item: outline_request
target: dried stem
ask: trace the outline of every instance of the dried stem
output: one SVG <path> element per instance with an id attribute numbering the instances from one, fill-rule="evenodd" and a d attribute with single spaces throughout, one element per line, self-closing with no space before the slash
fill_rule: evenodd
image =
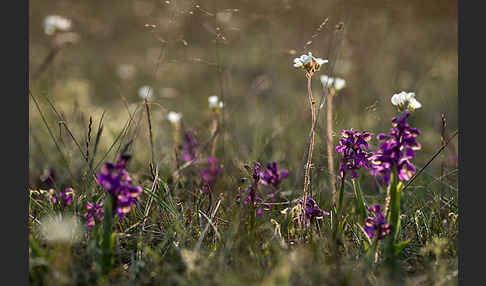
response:
<path id="1" fill-rule="evenodd" d="M 61 50 L 61 46 L 54 46 L 51 50 L 50 52 L 44 60 L 33 76 L 34 81 L 35 80 L 39 78 L 47 69 L 53 62 L 56 56 L 60 51 Z"/>
<path id="2" fill-rule="evenodd" d="M 218 136 L 217 129 L 218 131 L 218 111 L 213 111 L 212 118 L 212 136 L 213 138 L 211 144 L 211 156 L 214 157 L 215 157 L 216 151 L 216 144 Z"/>
<path id="3" fill-rule="evenodd" d="M 304 203 L 303 201 L 304 207 L 304 220 L 305 218 L 305 204 L 307 201 L 308 194 L 308 190 L 310 183 L 310 176 L 309 176 L 312 158 L 313 149 L 314 141 L 314 133 L 315 115 L 314 104 L 315 102 L 313 97 L 312 94 L 311 82 L 312 74 L 308 73 L 306 74 L 308 82 L 307 80 L 308 97 L 311 110 L 312 123 L 311 130 L 311 135 L 309 149 L 306 166 L 305 165 L 304 186 Z"/>
<path id="4" fill-rule="evenodd" d="M 334 88 L 331 88 L 328 94 L 327 103 L 327 142 L 328 168 L 330 184 L 334 203 L 338 202 L 337 201 L 337 192 L 335 184 L 334 162 L 333 153 L 333 140 L 332 136 L 333 128 L 333 105 L 332 103 L 335 92 Z"/>

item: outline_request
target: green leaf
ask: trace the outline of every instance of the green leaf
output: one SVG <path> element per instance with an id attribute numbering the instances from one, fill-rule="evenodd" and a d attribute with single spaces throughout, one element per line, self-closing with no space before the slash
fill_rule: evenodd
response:
<path id="1" fill-rule="evenodd" d="M 363 221 L 366 219 L 367 215 L 367 211 L 366 204 L 364 200 L 360 186 L 359 181 L 355 179 L 353 179 L 352 182 L 356 197 L 357 201 L 358 211 L 361 217 L 361 221 Z"/>
<path id="2" fill-rule="evenodd" d="M 408 240 L 402 241 L 394 245 L 394 255 L 396 256 L 409 244 L 410 240 L 409 238 Z"/>

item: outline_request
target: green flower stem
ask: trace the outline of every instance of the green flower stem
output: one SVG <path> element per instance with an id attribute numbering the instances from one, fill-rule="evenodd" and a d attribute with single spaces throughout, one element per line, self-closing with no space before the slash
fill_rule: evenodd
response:
<path id="1" fill-rule="evenodd" d="M 400 224 L 400 204 L 401 192 L 403 188 L 403 183 L 398 181 L 398 175 L 394 172 L 390 182 L 391 186 L 390 191 L 390 208 L 389 213 L 387 218 L 391 226 L 391 230 L 390 234 L 388 238 L 387 253 L 387 259 L 392 271 L 391 270 L 391 274 L 394 278 L 397 274 L 397 270 L 395 246 L 395 242 L 398 237 L 398 235 Z"/>
<path id="2" fill-rule="evenodd" d="M 352 179 L 353 188 L 356 196 L 357 202 L 357 206 L 361 221 L 365 221 L 364 220 L 367 216 L 366 204 L 360 187 L 359 181 L 355 179 Z"/>
<path id="3" fill-rule="evenodd" d="M 114 236 L 112 232 L 113 224 L 113 206 L 112 197 L 108 195 L 105 199 L 104 204 L 103 232 L 102 241 L 102 266 L 104 274 L 108 273 L 112 266 L 114 261 L 113 256 Z"/>
<path id="4" fill-rule="evenodd" d="M 343 225 L 340 222 L 343 205 L 344 197 L 344 176 L 341 180 L 341 187 L 340 187 L 338 203 L 336 213 L 335 212 L 335 217 L 333 223 L 333 240 L 335 244 L 338 232 L 339 227 Z"/>

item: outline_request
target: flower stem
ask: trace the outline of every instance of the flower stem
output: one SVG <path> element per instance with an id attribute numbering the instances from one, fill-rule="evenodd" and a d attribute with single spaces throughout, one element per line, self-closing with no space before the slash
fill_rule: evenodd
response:
<path id="1" fill-rule="evenodd" d="M 104 206 L 103 230 L 102 243 L 101 241 L 102 246 L 102 265 L 103 273 L 108 273 L 112 266 L 114 261 L 113 254 L 114 239 L 112 231 L 113 225 L 113 218 L 114 214 L 113 209 L 113 198 L 109 195 L 105 197 Z"/>
<path id="2" fill-rule="evenodd" d="M 390 184 L 392 186 L 389 188 L 390 192 L 390 208 L 388 216 L 388 220 L 391 226 L 391 230 L 390 234 L 388 238 L 387 255 L 389 265 L 391 268 L 391 273 L 393 276 L 397 275 L 397 268 L 395 250 L 395 241 L 398 235 L 400 224 L 400 202 L 401 192 L 403 188 L 403 183 L 398 181 L 398 175 L 394 172 L 392 176 Z"/>
<path id="3" fill-rule="evenodd" d="M 367 214 L 366 209 L 366 205 L 359 183 L 360 182 L 355 179 L 352 179 L 353 189 L 354 189 L 357 201 L 358 214 L 359 213 L 361 217 L 361 220 L 364 220 L 366 218 Z"/>
<path id="4" fill-rule="evenodd" d="M 149 135 L 151 151 L 151 167 L 155 166 L 154 165 L 154 153 L 153 138 L 152 127 L 150 115 L 150 111 L 147 99 L 144 99 L 144 103 L 146 110 L 148 126 L 149 126 Z"/>
<path id="5" fill-rule="evenodd" d="M 214 111 L 212 115 L 212 131 L 211 131 L 213 138 L 211 149 L 211 156 L 214 157 L 215 157 L 216 151 L 216 144 L 218 136 L 217 132 L 218 128 L 219 119 L 219 115 L 217 111 Z"/>
<path id="6" fill-rule="evenodd" d="M 344 187 L 345 177 L 341 177 L 341 185 L 340 189 L 338 202 L 334 220 L 333 223 L 333 232 L 332 230 L 334 244 L 335 244 L 337 248 L 337 240 L 338 228 L 340 227 L 341 223 L 341 216 L 344 198 Z"/>
<path id="7" fill-rule="evenodd" d="M 327 97 L 327 144 L 328 166 L 330 182 L 334 203 L 338 202 L 337 201 L 337 192 L 335 184 L 334 166 L 333 153 L 333 143 L 332 136 L 333 124 L 332 120 L 333 116 L 333 107 L 332 102 L 335 92 L 334 88 L 331 89 Z"/>
<path id="8" fill-rule="evenodd" d="M 310 184 L 310 176 L 309 176 L 312 158 L 313 149 L 314 141 L 314 126 L 315 118 L 314 103 L 314 99 L 312 95 L 312 91 L 311 82 L 312 74 L 307 74 L 307 81 L 308 97 L 311 110 L 311 117 L 312 121 L 311 130 L 311 135 L 309 149 L 306 166 L 305 165 L 304 187 L 304 199 L 303 203 L 304 207 L 304 213 L 303 218 L 305 221 L 305 205 L 307 201 L 309 184 Z"/>

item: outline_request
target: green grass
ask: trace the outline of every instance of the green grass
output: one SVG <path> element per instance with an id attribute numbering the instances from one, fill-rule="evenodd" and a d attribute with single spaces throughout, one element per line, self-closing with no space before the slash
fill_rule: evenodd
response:
<path id="1" fill-rule="evenodd" d="M 334 100 L 334 146 L 338 143 L 340 130 L 353 128 L 372 132 L 371 151 L 379 147 L 376 134 L 389 131 L 396 110 L 390 103 L 391 94 L 404 90 L 415 91 L 423 107 L 415 112 L 408 122 L 422 131 L 418 139 L 423 145 L 413 162 L 419 171 L 441 147 L 441 136 L 450 137 L 457 128 L 457 36 L 449 31 L 457 25 L 456 4 L 437 6 L 402 0 L 388 7 L 372 4 L 349 3 L 341 5 L 329 2 L 309 4 L 288 3 L 290 8 L 278 1 L 248 3 L 215 1 L 212 5 L 200 3 L 200 11 L 186 1 L 157 4 L 92 5 L 47 1 L 45 5 L 32 3 L 30 13 L 30 70 L 34 73 L 49 53 L 52 39 L 42 33 L 41 22 L 47 14 L 58 13 L 74 19 L 74 31 L 82 36 L 77 44 L 64 47 L 39 77 L 31 80 L 29 166 L 29 269 L 31 285 L 40 285 L 245 285 L 458 285 L 458 199 L 457 137 L 407 187 L 400 200 L 401 226 L 396 241 L 410 241 L 397 257 L 399 279 L 392 278 L 386 258 L 386 242 L 378 244 L 376 263 L 368 263 L 366 234 L 362 231 L 362 211 L 355 202 L 355 193 L 351 180 L 344 184 L 344 222 L 337 243 L 333 238 L 333 215 L 314 223 L 305 231 L 299 230 L 281 210 L 296 205 L 286 203 L 303 195 L 303 160 L 310 124 L 304 72 L 292 67 L 292 60 L 309 49 L 316 56 L 329 59 L 330 63 L 314 76 L 312 83 L 314 97 L 319 103 L 323 90 L 317 76 L 330 73 L 346 79 L 347 85 Z M 114 161 L 123 150 L 134 156 L 127 168 L 135 183 L 143 188 L 139 201 L 122 222 L 115 216 L 112 229 L 103 230 L 103 223 L 84 233 L 75 243 L 57 243 L 44 239 L 39 230 L 44 217 L 57 213 L 76 216 L 83 223 L 86 202 L 103 201 L 107 193 L 94 179 L 105 161 Z M 236 201 L 240 178 L 250 176 L 244 165 L 256 162 L 276 161 L 290 173 L 279 188 L 283 198 L 260 218 Z M 207 106 L 207 96 L 223 96 L 225 106 L 216 139 L 216 155 L 224 172 L 208 197 L 200 193 L 201 169 L 208 166 L 205 162 L 185 165 L 174 141 L 185 130 L 193 130 L 200 143 L 198 154 L 203 161 L 211 152 L 211 112 Z M 333 210 L 327 158 L 326 131 L 326 111 L 322 108 L 316 130 L 311 175 L 311 194 L 325 212 Z M 41 177 L 47 167 L 56 170 L 54 189 L 58 191 L 71 186 L 76 190 L 73 204 L 66 208 L 50 203 L 48 194 L 37 194 L 31 190 L 48 190 Z M 385 203 L 386 192 L 367 171 L 361 169 L 359 180 L 364 200 L 368 205 Z M 138 87 L 147 84 L 153 86 L 156 94 L 149 102 L 151 130 L 147 121 L 146 107 L 137 94 Z M 116 67 L 124 62 L 136 66 L 135 77 L 129 81 L 116 77 Z M 183 113 L 181 130 L 177 131 L 166 119 L 169 110 Z M 214 15 L 229 8 L 238 8 L 228 23 Z M 108 248 L 113 251 L 113 264 L 102 259 Z M 448 119 L 444 135 L 439 126 L 442 113 Z M 153 30 L 143 29 L 146 22 L 159 25 Z M 225 40 L 212 32 L 217 25 Z M 174 20 L 172 27 L 163 20 L 169 17 Z M 335 28 L 339 22 L 345 22 L 343 30 Z M 182 12 L 190 7 L 194 14 Z M 335 153 L 336 168 L 340 157 Z"/>

